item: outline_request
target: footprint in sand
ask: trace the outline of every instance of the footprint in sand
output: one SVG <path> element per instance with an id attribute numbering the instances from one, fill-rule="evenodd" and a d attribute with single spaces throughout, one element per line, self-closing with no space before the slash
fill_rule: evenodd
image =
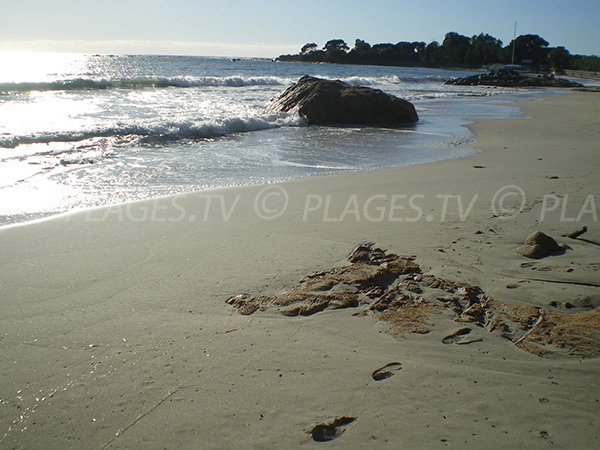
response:
<path id="1" fill-rule="evenodd" d="M 374 371 L 372 375 L 373 380 L 378 381 L 383 380 L 389 378 L 395 374 L 393 373 L 401 369 L 401 363 L 397 362 L 392 362 Z"/>
<path id="2" fill-rule="evenodd" d="M 319 423 L 308 430 L 310 433 L 314 441 L 321 442 L 330 441 L 340 436 L 345 430 L 345 426 L 355 421 L 357 417 L 352 417 L 342 416 L 344 417 L 339 417 L 328 423 Z"/>
<path id="3" fill-rule="evenodd" d="M 459 343 L 464 337 L 465 336 L 471 333 L 471 329 L 469 328 L 462 328 L 458 330 L 447 336 L 442 339 L 442 343 L 446 344 Z"/>

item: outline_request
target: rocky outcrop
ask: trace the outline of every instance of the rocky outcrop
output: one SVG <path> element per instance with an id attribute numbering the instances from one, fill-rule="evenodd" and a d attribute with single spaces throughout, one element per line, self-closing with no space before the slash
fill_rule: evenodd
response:
<path id="1" fill-rule="evenodd" d="M 357 125 L 394 126 L 412 124 L 418 121 L 418 116 L 413 105 L 409 102 L 379 90 L 365 87 L 353 86 L 338 80 L 327 80 L 309 76 L 304 76 L 278 96 L 272 100 L 272 108 L 279 111 L 287 112 L 297 108 L 300 115 L 306 118 L 309 124 L 322 125 Z"/>
<path id="2" fill-rule="evenodd" d="M 477 85 L 507 87 L 537 87 L 535 86 L 562 88 L 583 87 L 582 84 L 574 82 L 568 80 L 547 75 L 541 75 L 534 77 L 522 75 L 515 71 L 502 69 L 498 71 L 461 78 L 454 78 L 446 81 L 445 85 L 461 85 L 472 86 Z"/>

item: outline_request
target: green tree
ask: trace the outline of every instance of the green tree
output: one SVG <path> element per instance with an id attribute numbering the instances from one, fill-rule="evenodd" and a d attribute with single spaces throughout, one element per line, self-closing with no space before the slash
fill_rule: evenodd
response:
<path id="1" fill-rule="evenodd" d="M 465 56 L 470 46 L 470 40 L 467 36 L 461 35 L 455 32 L 448 32 L 445 36 L 442 46 L 443 47 L 447 64 L 452 65 L 461 65 L 465 63 Z"/>
<path id="2" fill-rule="evenodd" d="M 341 39 L 334 39 L 328 41 L 323 48 L 326 52 L 335 51 L 341 51 L 345 52 L 350 49 L 349 48 L 345 41 Z"/>
<path id="3" fill-rule="evenodd" d="M 299 52 L 303 55 L 316 51 L 318 49 L 318 45 L 315 43 L 307 43 L 301 48 L 301 52 Z"/>
<path id="4" fill-rule="evenodd" d="M 398 60 L 398 55 L 397 50 L 393 44 L 389 43 L 374 44 L 372 48 L 372 53 L 377 62 L 377 63 L 387 65 L 391 64 L 394 61 Z"/>
<path id="5" fill-rule="evenodd" d="M 353 50 L 354 50 L 359 54 L 367 54 L 369 53 L 371 49 L 371 45 L 365 41 L 360 39 L 355 39 L 355 44 Z"/>
<path id="6" fill-rule="evenodd" d="M 327 61 L 334 62 L 342 62 L 346 59 L 349 48 L 345 41 L 341 39 L 334 39 L 327 42 L 323 48 L 325 52 L 325 56 Z"/>
<path id="7" fill-rule="evenodd" d="M 544 67 L 552 66 L 556 71 L 565 68 L 577 70 L 600 71 L 600 56 L 572 55 L 563 47 L 549 48 L 547 41 L 538 35 L 528 34 L 519 36 L 503 48 L 500 40 L 486 33 L 481 33 L 470 38 L 451 31 L 445 35 L 442 45 L 435 41 L 428 44 L 424 42 L 407 42 L 371 44 L 361 39 L 356 39 L 351 50 L 343 39 L 332 39 L 321 49 L 313 42 L 305 44 L 297 55 L 281 55 L 278 60 L 285 61 L 326 62 L 364 64 L 401 65 L 438 67 L 448 66 L 471 67 L 493 64 L 497 62 L 510 63 L 512 58 L 513 44 L 515 45 L 515 62 Z"/>
<path id="8" fill-rule="evenodd" d="M 372 59 L 371 50 L 371 45 L 365 41 L 360 39 L 356 39 L 354 46 L 348 54 L 349 60 L 358 64 L 363 64 Z"/>
<path id="9" fill-rule="evenodd" d="M 466 61 L 469 65 L 478 66 L 496 63 L 500 61 L 500 53 L 502 50 L 502 41 L 488 34 L 480 33 L 481 34 L 472 36 L 470 40 L 470 47 L 465 56 Z"/>
<path id="10" fill-rule="evenodd" d="M 564 46 L 560 46 L 550 50 L 548 54 L 549 60 L 551 65 L 553 69 L 556 73 L 562 73 L 569 64 L 571 57 L 570 53 Z"/>
<path id="11" fill-rule="evenodd" d="M 426 62 L 426 48 L 427 44 L 424 42 L 418 41 L 420 42 L 412 42 L 413 48 L 415 50 L 413 50 L 416 56 L 416 62 L 417 62 L 422 65 Z"/>
<path id="12" fill-rule="evenodd" d="M 504 58 L 504 62 L 511 62 L 512 59 L 513 43 L 515 44 L 515 63 L 527 63 L 535 65 L 546 65 L 548 61 L 548 47 L 549 43 L 538 35 L 529 34 L 517 36 L 516 40 L 511 41 L 503 50 Z"/>
<path id="13" fill-rule="evenodd" d="M 600 56 L 573 55 L 570 60 L 568 68 L 573 70 L 596 71 L 600 71 Z"/>
<path id="14" fill-rule="evenodd" d="M 426 64 L 430 66 L 438 66 L 443 64 L 444 60 L 443 50 L 437 41 L 433 41 L 427 45 L 425 49 L 425 56 Z"/>
<path id="15" fill-rule="evenodd" d="M 396 52 L 396 56 L 399 61 L 405 64 L 414 65 L 419 62 L 419 50 L 423 50 L 425 48 L 421 48 L 421 43 L 415 42 L 398 42 L 394 47 Z"/>

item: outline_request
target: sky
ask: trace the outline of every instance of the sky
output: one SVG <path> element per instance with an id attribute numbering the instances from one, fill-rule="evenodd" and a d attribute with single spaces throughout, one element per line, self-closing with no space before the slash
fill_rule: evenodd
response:
<path id="1" fill-rule="evenodd" d="M 0 51 L 42 51 L 100 53 L 185 54 L 189 55 L 274 57 L 284 53 L 297 53 L 304 43 L 313 42 L 322 45 L 329 39 L 342 38 L 352 46 L 356 37 L 372 43 L 410 41 L 441 42 L 446 32 L 453 31 L 469 36 L 483 32 L 491 34 L 508 44 L 513 36 L 514 23 L 517 22 L 517 34 L 539 34 L 553 46 L 565 46 L 571 53 L 600 55 L 600 0 L 296 0 L 4 0 L 0 0 Z"/>

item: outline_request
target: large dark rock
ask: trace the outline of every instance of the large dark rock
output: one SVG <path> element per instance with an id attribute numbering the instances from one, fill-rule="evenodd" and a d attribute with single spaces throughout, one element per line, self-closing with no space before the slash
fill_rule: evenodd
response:
<path id="1" fill-rule="evenodd" d="M 413 105 L 409 102 L 379 90 L 370 88 L 353 86 L 338 80 L 327 80 L 309 76 L 305 76 L 272 100 L 272 107 L 277 110 L 286 112 L 296 108 L 302 116 L 306 118 L 309 124 L 324 125 L 359 125 L 392 126 L 407 124 L 412 124 L 418 121 L 418 116 Z"/>
<path id="2" fill-rule="evenodd" d="M 477 85 L 508 87 L 534 87 L 538 86 L 545 87 L 556 87 L 560 88 L 583 87 L 582 84 L 574 82 L 568 80 L 547 75 L 539 75 L 535 77 L 521 75 L 517 72 L 510 70 L 503 69 L 498 71 L 461 78 L 454 78 L 446 81 L 445 85 L 466 85 L 470 86 Z"/>

